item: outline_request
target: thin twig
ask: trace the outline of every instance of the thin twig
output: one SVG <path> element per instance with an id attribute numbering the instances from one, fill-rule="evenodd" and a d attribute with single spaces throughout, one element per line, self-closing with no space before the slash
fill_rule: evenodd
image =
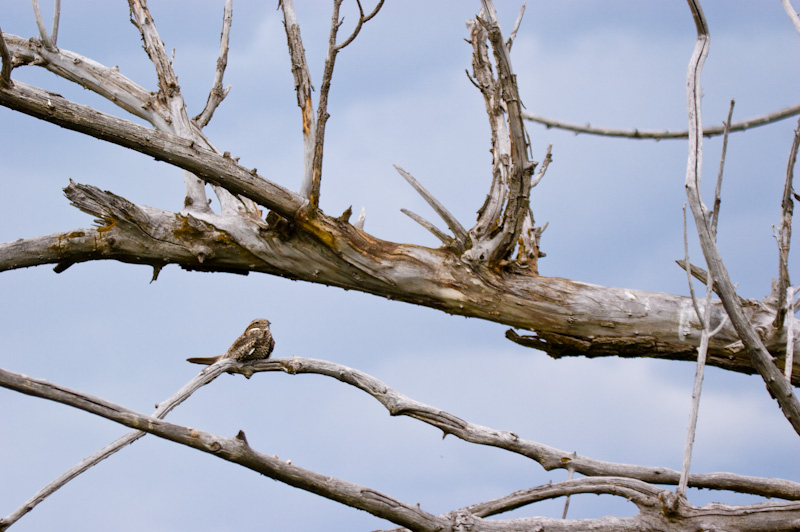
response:
<path id="1" fill-rule="evenodd" d="M 696 372 L 693 386 L 691 407 L 685 443 L 681 475 L 676 492 L 679 497 L 685 497 L 687 488 L 693 448 L 696 432 L 700 401 L 709 341 L 711 336 L 710 329 L 710 316 L 711 312 L 713 277 L 706 287 L 706 303 L 704 315 L 699 317 L 702 325 L 701 340 L 697 352 Z M 695 300 L 694 292 L 692 294 L 693 305 L 698 309 L 698 304 Z"/>
<path id="2" fill-rule="evenodd" d="M 717 232 L 718 221 L 721 203 L 721 190 L 727 146 L 735 100 L 732 98 L 726 122 L 724 124 L 724 131 L 720 162 L 715 191 L 715 198 L 712 210 L 712 218 L 711 229 L 713 237 L 716 238 Z"/>
<path id="3" fill-rule="evenodd" d="M 344 41 L 336 46 L 337 51 L 341 50 L 353 42 L 353 41 L 361 31 L 363 24 L 367 22 L 375 16 L 379 12 L 383 5 L 385 0 L 380 0 L 374 9 L 370 14 L 365 16 L 361 4 L 360 0 L 357 0 L 360 16 L 356 27 L 348 38 Z"/>
<path id="4" fill-rule="evenodd" d="M 531 188 L 535 187 L 541 180 L 544 176 L 549 165 L 552 161 L 552 143 L 548 145 L 545 157 L 542 163 L 542 165 L 536 177 L 532 180 L 531 184 Z"/>
<path id="5" fill-rule="evenodd" d="M 133 430 L 85 459 L 65 472 L 38 492 L 13 512 L 4 518 L 0 520 L 0 530 L 5 530 L 59 489 L 78 476 L 131 443 L 146 435 L 145 431 Z M 152 416 L 158 419 L 162 419 L 171 411 L 187 399 L 199 388 L 211 382 L 223 373 L 229 370 L 232 363 L 231 359 L 223 359 L 207 367 L 171 397 L 158 405 Z"/>
<path id="6" fill-rule="evenodd" d="M 450 245 L 453 241 L 452 237 L 451 237 L 439 229 L 433 224 L 421 216 L 405 208 L 400 208 L 401 212 L 405 214 L 430 232 L 446 246 Z"/>
<path id="7" fill-rule="evenodd" d="M 708 26 L 698 0 L 687 0 L 695 22 L 697 33 L 696 45 L 689 65 L 687 77 L 687 103 L 689 123 L 689 152 L 685 185 L 702 249 L 711 274 L 719 286 L 719 295 L 733 326 L 750 356 L 752 364 L 762 377 L 772 397 L 777 400 L 783 413 L 796 432 L 800 435 L 800 405 L 790 385 L 777 368 L 772 357 L 746 315 L 725 267 L 709 226 L 709 211 L 703 204 L 699 188 L 702 151 L 701 91 L 699 80 L 705 58 L 708 52 L 709 38 Z"/>
<path id="8" fill-rule="evenodd" d="M 507 49 L 510 51 L 519 29 L 526 9 L 526 2 L 523 2 L 519 13 L 509 37 L 506 43 Z"/>
<path id="9" fill-rule="evenodd" d="M 684 268 L 687 274 L 687 279 L 692 303 L 699 323 L 704 327 L 705 323 L 704 317 L 700 310 L 695 293 L 692 279 L 693 275 L 703 282 L 704 284 L 708 285 L 708 274 L 704 270 L 701 278 L 698 271 L 693 271 L 693 267 L 690 261 L 689 254 L 687 225 L 686 212 L 686 204 L 683 205 L 683 234 L 685 258 L 683 262 L 677 261 L 680 266 Z"/>
<path id="10" fill-rule="evenodd" d="M 32 0 L 32 4 L 36 22 L 39 32 L 41 40 L 47 49 L 53 51 L 57 49 L 51 37 L 46 30 L 41 12 L 39 6 L 38 0 Z"/>
<path id="11" fill-rule="evenodd" d="M 566 494 L 565 501 L 561 519 L 566 519 L 568 512 L 569 507 L 571 498 L 571 494 Z M 568 475 L 568 481 L 572 481 L 574 474 L 574 470 L 569 468 Z"/>
<path id="12" fill-rule="evenodd" d="M 12 57 L 4 39 L 2 30 L 0 27 L 0 57 L 2 60 L 2 67 L 0 70 L 0 88 L 13 88 L 13 82 L 10 76 L 12 69 Z"/>
<path id="13" fill-rule="evenodd" d="M 794 323 L 795 321 L 793 312 L 787 312 L 785 318 L 786 338 L 786 349 L 784 375 L 790 384 L 793 370 L 794 348 Z M 792 287 L 787 287 L 787 307 L 791 307 L 796 293 L 800 291 L 800 287 L 796 288 Z"/>
<path id="14" fill-rule="evenodd" d="M 435 197 L 408 172 L 397 165 L 394 166 L 398 173 L 415 189 L 446 223 L 453 233 L 456 241 L 461 247 L 465 247 L 468 239 L 467 233 L 463 226 L 458 221 Z"/>
<path id="15" fill-rule="evenodd" d="M 549 128 L 561 129 L 573 132 L 577 134 L 583 133 L 593 135 L 639 139 L 663 140 L 672 139 L 683 139 L 688 138 L 689 134 L 688 130 L 681 131 L 626 129 L 620 129 L 596 127 L 589 125 L 579 125 L 551 119 L 523 111 L 522 115 L 524 119 L 541 124 Z M 729 129 L 730 132 L 737 132 L 772 123 L 800 114 L 800 105 L 795 105 L 764 115 L 732 124 Z M 705 128 L 702 136 L 709 137 L 724 135 L 725 125 Z"/>
<path id="16" fill-rule="evenodd" d="M 227 60 L 229 45 L 230 32 L 232 21 L 232 0 L 227 0 L 224 7 L 223 24 L 221 35 L 219 56 L 216 65 L 214 81 L 205 107 L 202 112 L 193 119 L 201 129 L 207 125 L 211 119 L 215 110 L 227 95 L 230 90 L 230 86 L 223 88 L 222 83 L 225 70 L 227 66 Z"/>
<path id="17" fill-rule="evenodd" d="M 313 155 L 310 177 L 311 181 L 304 196 L 308 198 L 312 207 L 316 209 L 319 205 L 324 148 L 325 128 L 329 117 L 328 108 L 328 99 L 336 60 L 338 53 L 355 39 L 360 32 L 365 22 L 374 17 L 382 7 L 384 0 L 380 0 L 377 6 L 369 15 L 365 15 L 360 0 L 356 0 L 359 11 L 359 20 L 352 34 L 341 44 L 337 44 L 337 35 L 342 22 L 339 18 L 340 8 L 343 0 L 334 0 L 329 37 L 329 43 L 320 88 L 317 113 L 316 130 L 314 138 Z"/>
<path id="18" fill-rule="evenodd" d="M 791 230 L 794 202 L 793 178 L 800 142 L 800 120 L 798 122 L 788 160 L 784 188 L 781 203 L 781 222 L 776 237 L 779 250 L 779 277 L 776 288 L 777 303 L 775 319 L 773 325 L 779 330 L 783 327 L 785 314 L 788 308 L 786 297 L 787 291 L 791 283 L 788 266 L 791 237 Z"/>
<path id="19" fill-rule="evenodd" d="M 59 27 L 60 17 L 60 12 L 61 0 L 55 0 L 53 20 L 53 24 L 51 34 L 51 39 L 54 46 L 57 46 L 57 40 Z"/>

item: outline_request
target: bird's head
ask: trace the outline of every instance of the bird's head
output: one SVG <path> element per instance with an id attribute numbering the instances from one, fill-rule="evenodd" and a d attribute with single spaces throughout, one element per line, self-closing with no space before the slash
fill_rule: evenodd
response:
<path id="1" fill-rule="evenodd" d="M 270 321 L 265 319 L 257 319 L 252 321 L 245 331 L 245 333 L 258 329 L 259 330 L 265 330 L 269 329 Z"/>

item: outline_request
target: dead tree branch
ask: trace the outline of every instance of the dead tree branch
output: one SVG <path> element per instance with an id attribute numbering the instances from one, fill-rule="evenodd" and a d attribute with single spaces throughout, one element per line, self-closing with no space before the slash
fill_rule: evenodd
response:
<path id="1" fill-rule="evenodd" d="M 800 403 L 794 395 L 791 385 L 784 379 L 775 365 L 770 354 L 746 316 L 720 255 L 711 231 L 708 209 L 704 206 L 700 194 L 699 185 L 702 162 L 702 129 L 700 100 L 701 92 L 699 80 L 705 58 L 708 52 L 709 33 L 707 24 L 698 0 L 687 0 L 695 21 L 697 32 L 697 42 L 690 62 L 687 77 L 687 103 L 689 119 L 689 153 L 686 180 L 687 195 L 709 271 L 718 284 L 720 298 L 733 326 L 749 353 L 753 364 L 764 380 L 771 394 L 778 402 L 784 414 L 796 432 L 800 435 Z"/>
<path id="2" fill-rule="evenodd" d="M 776 235 L 779 251 L 779 258 L 778 263 L 779 277 L 773 294 L 777 300 L 775 321 L 774 325 L 779 332 L 783 327 L 786 314 L 793 305 L 791 298 L 787 298 L 787 291 L 791 285 L 788 266 L 791 237 L 791 227 L 794 203 L 793 174 L 797 159 L 798 150 L 800 146 L 800 120 L 798 122 L 788 160 L 784 188 L 781 201 L 781 221 Z"/>
<path id="3" fill-rule="evenodd" d="M 529 197 L 532 174 L 536 165 L 528 159 L 529 143 L 521 115 L 522 106 L 507 46 L 503 39 L 493 4 L 490 0 L 484 0 L 481 15 L 468 22 L 473 53 L 473 72 L 485 101 L 492 132 L 493 177 L 487 201 L 480 210 L 477 224 L 470 232 L 473 238 L 473 247 L 465 253 L 465 259 L 477 262 L 485 262 L 491 267 L 501 267 L 507 263 L 516 248 L 525 218 L 529 211 Z M 487 40 L 491 45 L 497 70 L 497 78 L 493 73 L 485 44 Z"/>
<path id="4" fill-rule="evenodd" d="M 202 112 L 192 119 L 201 129 L 207 125 L 211 119 L 214 112 L 227 95 L 230 90 L 230 86 L 223 88 L 222 83 L 225 70 L 227 66 L 227 60 L 229 45 L 230 32 L 232 21 L 232 0 L 226 0 L 223 17 L 223 24 L 220 41 L 220 50 L 218 59 L 216 65 L 214 81 L 206 104 Z"/>
<path id="5" fill-rule="evenodd" d="M 447 522 L 442 519 L 372 489 L 305 469 L 252 449 L 243 437 L 224 437 L 191 428 L 173 424 L 154 417 L 143 415 L 102 399 L 47 382 L 0 369 L 0 386 L 25 394 L 62 403 L 108 419 L 138 431 L 142 431 L 198 450 L 237 464 L 289 485 L 365 511 L 413 530 L 434 531 L 443 529 Z"/>
<path id="6" fill-rule="evenodd" d="M 781 0 L 783 6 L 785 10 L 796 30 L 800 33 L 800 17 L 797 12 L 792 6 L 790 0 Z"/>
<path id="7" fill-rule="evenodd" d="M 545 499 L 577 493 L 605 493 L 626 497 L 639 507 L 640 515 L 624 519 L 609 517 L 599 519 L 562 521 L 544 518 L 530 518 L 507 521 L 484 521 L 469 509 L 453 511 L 443 516 L 436 516 L 367 487 L 319 474 L 257 451 L 250 447 L 242 431 L 235 437 L 224 437 L 143 415 L 110 402 L 59 385 L 0 369 L 0 386 L 29 395 L 54 401 L 89 412 L 124 425 L 207 453 L 237 464 L 289 485 L 371 513 L 408 529 L 424 531 L 457 530 L 457 524 L 471 523 L 475 531 L 497 531 L 531 529 L 547 524 L 562 523 L 561 530 L 632 530 L 672 530 L 676 521 L 701 529 L 705 521 L 713 518 L 715 523 L 736 523 L 737 530 L 789 530 L 793 519 L 800 517 L 800 502 L 774 502 L 745 506 L 714 505 L 697 508 L 639 480 L 628 478 L 606 478 L 578 479 L 545 486 L 471 507 L 476 512 L 487 515 Z M 334 364 L 328 368 L 336 370 L 335 378 L 363 389 L 386 404 L 393 415 L 403 414 L 438 426 L 446 431 L 466 429 L 511 441 L 519 441 L 517 436 L 469 424 L 446 413 L 407 399 L 368 376 Z M 329 364 L 323 361 L 292 358 L 258 361 L 254 365 L 231 362 L 228 370 L 248 375 L 270 366 L 291 373 L 302 371 L 302 364 L 309 362 L 317 366 Z M 349 380 L 366 378 L 369 390 Z M 759 481 L 775 482 L 771 478 Z"/>
<path id="8" fill-rule="evenodd" d="M 49 51 L 57 51 L 56 42 L 60 12 L 60 0 L 56 0 L 54 11 L 54 16 L 52 33 L 49 33 L 45 27 L 43 18 L 39 6 L 38 0 L 32 0 L 32 4 L 36 22 L 42 42 Z"/>
<path id="9" fill-rule="evenodd" d="M 580 125 L 554 120 L 523 111 L 523 118 L 529 121 L 539 123 L 548 128 L 562 129 L 579 134 L 584 134 L 635 139 L 665 140 L 670 139 L 685 139 L 689 137 L 689 131 L 648 130 L 632 129 L 634 130 L 595 127 L 588 125 Z M 734 123 L 729 128 L 729 132 L 738 132 L 773 123 L 800 114 L 800 105 L 795 105 L 768 114 Z M 719 126 L 704 128 L 703 137 L 709 137 L 723 135 L 725 130 L 725 124 Z"/>
<path id="10" fill-rule="evenodd" d="M 2 61 L 2 66 L 0 70 L 0 88 L 9 88 L 13 87 L 13 82 L 10 77 L 12 69 L 12 59 L 11 54 L 8 48 L 1 27 L 0 30 L 0 58 Z"/>
<path id="11" fill-rule="evenodd" d="M 248 375 L 259 372 L 278 371 L 291 375 L 312 374 L 328 376 L 362 390 L 380 402 L 392 416 L 402 415 L 410 417 L 439 429 L 446 435 L 453 435 L 467 442 L 500 448 L 532 459 L 548 471 L 556 469 L 571 469 L 584 476 L 608 476 L 623 477 L 653 484 L 677 484 L 681 473 L 666 468 L 641 466 L 600 461 L 529 440 L 523 439 L 513 432 L 496 430 L 471 423 L 439 409 L 414 400 L 394 390 L 381 381 L 361 371 L 328 361 L 308 358 L 292 357 L 261 360 L 249 365 L 234 365 L 227 371 Z M 751 477 L 728 473 L 689 474 L 689 485 L 693 487 L 731 491 L 796 500 L 800 500 L 800 484 L 786 480 Z"/>
<path id="12" fill-rule="evenodd" d="M 285 29 L 292 67 L 292 72 L 294 79 L 298 105 L 301 110 L 304 152 L 303 159 L 303 172 L 301 180 L 300 195 L 312 205 L 318 205 L 313 199 L 314 168 L 313 164 L 316 145 L 316 126 L 311 92 L 313 87 L 300 32 L 294 9 L 292 0 L 281 0 L 280 5 L 283 12 Z"/>
<path id="13" fill-rule="evenodd" d="M 13 512 L 0 520 L 0 531 L 5 530 L 70 481 L 133 442 L 134 442 L 148 433 L 138 430 L 133 430 L 85 459 L 65 472 L 38 492 Z M 157 405 L 156 411 L 151 415 L 158 419 L 162 419 L 171 411 L 187 399 L 196 391 L 230 369 L 231 359 L 223 359 L 205 368 L 194 378 L 171 397 Z"/>

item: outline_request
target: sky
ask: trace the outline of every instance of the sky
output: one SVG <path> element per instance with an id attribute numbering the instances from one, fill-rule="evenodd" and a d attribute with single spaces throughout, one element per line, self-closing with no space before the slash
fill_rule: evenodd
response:
<path id="1" fill-rule="evenodd" d="M 187 272 L 168 265 L 153 284 L 149 268 L 106 261 L 77 264 L 59 275 L 44 266 L 0 274 L 0 367 L 84 391 L 146 414 L 198 372 L 185 358 L 221 354 L 255 317 L 269 318 L 277 344 L 274 355 L 322 358 L 365 371 L 410 397 L 467 420 L 597 459 L 680 468 L 695 365 L 654 360 L 552 359 L 504 339 L 505 326 L 349 291 L 255 274 L 247 276 Z M 465 225 L 470 227 L 491 180 L 490 135 L 482 98 L 463 71 L 472 67 L 465 20 L 478 13 L 480 1 L 391 1 L 338 58 L 331 91 L 320 206 L 330 215 L 366 207 L 365 230 L 383 239 L 436 247 L 439 241 L 400 212 L 404 207 L 435 221 L 435 214 L 392 168 L 396 163 L 414 174 Z M 535 461 L 466 443 L 410 419 L 394 417 L 364 393 L 324 377 L 272 374 L 221 377 L 170 414 L 167 420 L 229 437 L 244 429 L 252 447 L 318 472 L 365 485 L 437 514 L 565 477 L 566 471 L 545 472 Z M 540 273 L 603 285 L 688 295 L 685 274 L 673 262 L 683 257 L 682 216 L 687 147 L 685 141 L 636 141 L 579 135 L 527 124 L 536 160 L 552 142 L 554 162 L 531 196 L 536 223 L 546 223 Z M 696 33 L 685 2 L 570 1 L 529 3 L 511 55 L 526 110 L 555 119 L 616 128 L 685 129 L 685 76 Z M 11 528 L 19 532 L 54 530 L 369 530 L 392 527 L 388 522 L 279 483 L 191 449 L 147 436 L 67 485 Z M 179 211 L 183 198 L 183 171 L 130 151 L 0 108 L 0 242 L 92 226 L 92 218 L 70 206 L 62 191 L 70 179 L 112 191 L 138 204 Z M 282 19 L 273 2 L 235 1 L 226 83 L 233 87 L 206 130 L 210 141 L 279 185 L 298 190 L 302 165 L 302 138 Z M 798 104 L 800 40 L 778 1 L 704 1 L 712 42 L 702 79 L 704 123 L 719 126 L 735 97 L 734 121 Z M 780 197 L 796 118 L 731 136 L 728 148 L 719 235 L 721 253 L 742 297 L 763 298 L 777 272 L 773 226 L 779 222 Z M 759 379 L 707 368 L 692 471 L 722 471 L 799 480 L 798 439 Z M 0 515 L 6 515 L 66 469 L 126 432 L 126 428 L 68 407 L 0 389 Z M 58 45 L 112 67 L 152 91 L 156 78 L 123 2 L 64 2 Z M 175 67 L 191 117 L 203 109 L 214 72 L 224 2 L 151 2 L 150 9 L 168 50 L 175 49 Z M 313 78 L 319 86 L 330 19 L 328 4 L 297 1 L 296 9 Z M 125 112 L 39 68 L 26 67 L 12 76 L 125 118 Z M 570 518 L 635 514 L 634 506 L 611 497 L 579 496 L 571 500 Z M 7 0 L 0 14 L 2 31 L 28 38 L 38 33 L 29 1 Z M 706 140 L 704 193 L 708 199 L 717 171 L 721 142 Z M 502 517 L 561 516 L 562 500 L 521 509 Z M 750 497 L 690 491 L 691 503 L 754 501 Z M 516 19 L 520 2 L 495 2 L 506 35 Z M 344 33 L 354 21 L 353 7 L 346 1 Z M 694 239 L 689 247 L 695 264 L 702 260 Z"/>

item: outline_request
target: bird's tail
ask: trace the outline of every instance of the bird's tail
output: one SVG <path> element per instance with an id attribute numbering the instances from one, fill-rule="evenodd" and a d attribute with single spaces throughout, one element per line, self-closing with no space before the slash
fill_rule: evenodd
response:
<path id="1" fill-rule="evenodd" d="M 195 364 L 200 364 L 209 365 L 216 362 L 221 358 L 218 356 L 214 357 L 210 357 L 188 358 L 187 362 Z"/>

